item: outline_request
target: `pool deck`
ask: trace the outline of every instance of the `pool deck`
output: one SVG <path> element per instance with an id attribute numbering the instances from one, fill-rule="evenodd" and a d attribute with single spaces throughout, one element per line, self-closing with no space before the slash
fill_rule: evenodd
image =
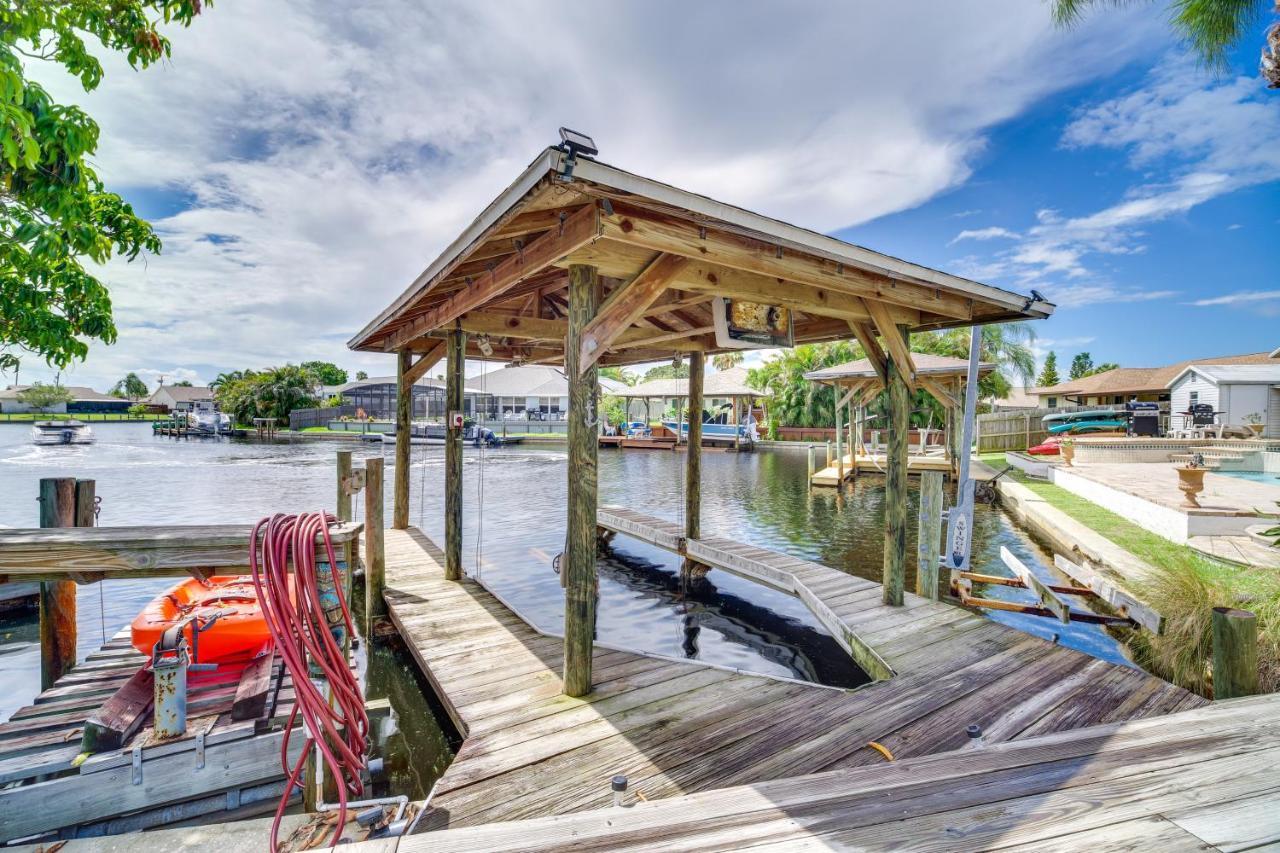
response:
<path id="1" fill-rule="evenodd" d="M 805 579 L 806 586 L 893 670 L 893 675 L 851 692 L 596 645 L 593 694 L 577 700 L 560 695 L 561 639 L 536 630 L 475 580 L 444 581 L 440 549 L 416 529 L 386 531 L 386 598 L 392 618 L 465 738 L 463 745 L 436 787 L 419 829 L 437 830 L 576 813 L 604 807 L 612 800 L 608 782 L 615 773 L 628 775 L 632 791 L 652 800 L 882 763 L 885 758 L 868 743 L 875 740 L 901 759 L 953 750 L 966 744 L 965 726 L 977 722 L 991 742 L 1016 740 L 1088 726 L 1155 716 L 1203 706 L 1207 701 L 1132 668 L 1114 665 L 1035 638 L 957 608 L 911 597 L 904 608 L 887 608 L 879 602 L 879 585 L 821 566 L 757 549 L 735 555 Z M 488 560 L 530 561 L 529 554 L 513 542 L 508 553 L 485 552 Z M 705 539 L 703 557 L 717 543 Z"/>
<path id="2" fill-rule="evenodd" d="M 1066 468 L 1058 466 L 1051 473 L 1051 481 L 1125 516 L 1148 529 L 1219 559 L 1243 565 L 1280 569 L 1280 551 L 1270 548 L 1245 534 L 1246 527 L 1280 515 L 1280 481 L 1260 482 L 1209 471 L 1204 476 L 1205 488 L 1199 496 L 1200 509 L 1184 507 L 1178 485 L 1178 475 L 1173 465 L 1160 463 L 1086 463 Z"/>

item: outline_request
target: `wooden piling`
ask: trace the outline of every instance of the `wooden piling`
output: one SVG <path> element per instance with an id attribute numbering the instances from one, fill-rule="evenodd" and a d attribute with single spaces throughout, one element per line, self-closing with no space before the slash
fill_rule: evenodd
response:
<path id="1" fill-rule="evenodd" d="M 372 636 L 374 620 L 387 614 L 387 609 L 383 595 L 385 583 L 384 512 L 384 460 L 381 456 L 365 459 L 365 492 L 364 557 L 366 636 Z"/>
<path id="2" fill-rule="evenodd" d="M 463 578 L 462 561 L 462 524 L 463 496 L 462 491 L 463 429 L 449 421 L 446 425 L 445 463 L 445 526 L 446 580 L 459 581 Z M 463 383 L 466 337 L 461 328 L 454 328 L 448 333 L 446 375 L 446 417 L 451 419 L 455 413 L 462 413 L 464 406 L 464 390 Z"/>
<path id="3" fill-rule="evenodd" d="M 938 601 L 941 594 L 939 561 L 941 550 L 942 527 L 941 516 L 943 497 L 943 472 L 924 470 L 921 474 L 918 521 L 916 594 Z"/>
<path id="4" fill-rule="evenodd" d="M 352 496 L 348 490 L 349 482 L 352 471 L 352 452 L 348 450 L 338 450 L 337 455 L 337 468 L 336 473 L 337 479 L 336 512 L 339 521 L 350 521 L 352 516 Z"/>
<path id="5" fill-rule="evenodd" d="M 1257 694 L 1258 690 L 1257 623 L 1255 614 L 1249 611 L 1227 607 L 1214 607 L 1212 617 L 1212 667 L 1214 699 L 1227 699 Z"/>
<path id="6" fill-rule="evenodd" d="M 397 529 L 407 529 L 409 520 L 410 453 L 411 447 L 411 421 L 413 386 L 406 378 L 412 364 L 412 352 L 406 348 L 397 352 L 397 383 L 395 461 L 393 527 Z"/>
<path id="7" fill-rule="evenodd" d="M 891 357 L 887 361 L 887 380 L 889 403 L 888 439 L 886 449 L 885 543 L 883 562 L 883 600 L 885 604 L 899 606 L 903 604 L 907 542 L 907 491 L 910 396 L 902 371 L 904 367 Z M 898 326 L 898 332 L 906 336 L 905 326 Z"/>
<path id="8" fill-rule="evenodd" d="M 853 406 L 852 398 L 847 404 L 846 413 L 847 437 L 847 442 L 851 463 L 850 478 L 856 481 L 858 475 L 858 466 L 857 462 L 858 444 L 855 440 L 854 433 L 856 423 L 854 406 Z"/>
<path id="9" fill-rule="evenodd" d="M 685 492 L 685 537 L 691 539 L 700 538 L 701 463 L 703 394 L 705 370 L 705 353 L 693 351 L 690 355 L 688 384 L 689 436 L 686 457 Z"/>
<path id="10" fill-rule="evenodd" d="M 566 549 L 562 563 L 565 581 L 563 692 L 570 696 L 584 696 L 592 690 L 592 661 L 596 611 L 597 452 L 598 385 L 596 366 L 580 367 L 581 333 L 597 312 L 597 268 L 573 263 L 569 268 L 569 311 L 565 353 L 565 368 L 569 380 L 567 514 Z"/>
<path id="11" fill-rule="evenodd" d="M 836 486 L 838 490 L 843 490 L 845 477 L 842 414 L 842 407 L 837 404 L 835 412 L 835 446 L 837 475 L 836 480 Z"/>
<path id="12" fill-rule="evenodd" d="M 77 627 L 76 584 L 72 581 L 47 581 L 41 583 L 39 601 L 39 627 L 41 658 L 41 689 L 45 691 L 76 664 Z M 77 481 L 73 478 L 46 478 L 40 480 L 40 524 L 42 528 L 75 527 L 77 519 Z M 89 497 L 89 505 L 93 504 L 93 481 L 81 481 L 88 484 L 85 492 Z"/>
<path id="13" fill-rule="evenodd" d="M 816 471 L 816 456 L 817 446 L 813 445 L 809 445 L 807 449 L 807 480 L 810 484 Z"/>

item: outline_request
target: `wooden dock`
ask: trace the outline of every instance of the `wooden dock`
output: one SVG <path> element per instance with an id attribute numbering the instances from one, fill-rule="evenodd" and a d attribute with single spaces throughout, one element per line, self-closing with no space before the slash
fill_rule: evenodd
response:
<path id="1" fill-rule="evenodd" d="M 918 474 L 925 471 L 938 471 L 950 474 L 952 470 L 951 462 L 944 456 L 938 455 L 909 454 L 908 459 L 908 474 Z M 856 457 L 856 472 L 883 473 L 887 465 L 886 453 L 859 453 Z M 811 478 L 811 485 L 834 487 L 839 483 L 839 468 L 833 464 L 816 471 Z M 844 480 L 851 480 L 855 475 L 855 459 L 853 454 L 844 454 Z"/>
<path id="2" fill-rule="evenodd" d="M 145 659 L 131 645 L 127 629 L 118 634 L 0 726 L 0 798 L 0 843 L 37 834 L 55 833 L 62 838 L 133 831 L 233 810 L 242 815 L 252 804 L 271 811 L 285 788 L 280 756 L 285 724 L 293 704 L 291 679 L 278 660 L 273 662 L 265 703 L 252 719 L 232 719 L 242 671 L 189 673 L 187 734 L 163 741 L 155 739 L 148 711 L 138 731 L 120 748 L 97 753 L 76 767 L 85 721 L 139 670 Z M 303 742 L 300 735 L 291 738 L 291 757 L 296 760 Z"/>
<path id="3" fill-rule="evenodd" d="M 402 839 L 399 853 L 595 850 L 844 850 L 909 849 L 915 851 L 989 850 L 1036 851 L 1161 849 L 1182 851 L 1273 849 L 1280 844 L 1280 794 L 1274 769 L 1280 758 L 1280 696 L 1269 695 L 1220 703 L 1158 719 L 1095 726 L 1008 743 L 845 770 L 738 786 L 682 797 L 525 821 L 459 829 Z"/>
<path id="4" fill-rule="evenodd" d="M 1205 700 L 1129 667 L 1113 665 L 1020 633 L 962 610 L 911 596 L 903 608 L 884 608 L 877 585 L 816 564 L 738 545 L 717 559 L 739 571 L 776 572 L 774 586 L 798 583 L 852 635 L 854 648 L 867 647 L 883 664 L 879 682 L 848 691 L 595 645 L 593 693 L 578 700 L 561 695 L 562 640 L 534 629 L 476 581 L 445 582 L 440 550 L 418 531 L 387 530 L 386 599 L 393 619 L 465 738 L 457 757 L 438 783 L 421 828 L 436 829 L 559 815 L 604 807 L 610 802 L 609 778 L 621 772 L 649 800 L 885 761 L 868 742 L 877 741 L 901 759 L 955 749 L 966 743 L 965 726 L 978 723 L 992 743 L 1200 707 Z M 692 550 L 709 560 L 718 540 L 700 540 Z M 660 523 L 650 523 L 655 541 L 675 534 Z"/>

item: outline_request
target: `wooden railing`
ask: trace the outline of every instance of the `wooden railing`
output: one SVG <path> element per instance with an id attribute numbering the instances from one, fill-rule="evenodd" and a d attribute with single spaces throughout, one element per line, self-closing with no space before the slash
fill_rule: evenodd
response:
<path id="1" fill-rule="evenodd" d="M 250 525 L 193 525 L 185 526 L 87 527 L 0 530 L 0 583 L 20 581 L 73 581 L 87 583 L 116 578 L 205 576 L 243 573 L 249 564 Z M 347 521 L 330 527 L 330 539 L 340 560 L 348 546 L 356 542 L 364 525 Z"/>

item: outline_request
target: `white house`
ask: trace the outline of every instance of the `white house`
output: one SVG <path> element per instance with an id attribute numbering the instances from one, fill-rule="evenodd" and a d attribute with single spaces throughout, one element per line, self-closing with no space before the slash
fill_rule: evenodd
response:
<path id="1" fill-rule="evenodd" d="M 1188 411 L 1191 405 L 1199 403 L 1212 405 L 1215 411 L 1222 412 L 1218 422 L 1234 425 L 1242 425 L 1260 418 L 1264 424 L 1263 436 L 1269 438 L 1280 438 L 1280 363 L 1226 365 L 1202 364 L 1189 365 L 1167 384 L 1170 395 L 1170 410 L 1174 413 Z"/>
<path id="2" fill-rule="evenodd" d="M 213 400 L 213 392 L 211 388 L 206 386 L 195 386 L 159 385 L 146 401 L 151 405 L 164 406 L 171 412 L 191 411 L 195 402 Z"/>
<path id="3" fill-rule="evenodd" d="M 525 420 L 564 421 L 568 408 L 568 380 L 560 368 L 543 365 L 519 365 L 502 367 L 467 379 L 468 386 L 492 397 L 495 417 L 500 420 Z M 625 386 L 610 379 L 601 377 L 599 383 L 602 393 L 608 394 Z"/>

